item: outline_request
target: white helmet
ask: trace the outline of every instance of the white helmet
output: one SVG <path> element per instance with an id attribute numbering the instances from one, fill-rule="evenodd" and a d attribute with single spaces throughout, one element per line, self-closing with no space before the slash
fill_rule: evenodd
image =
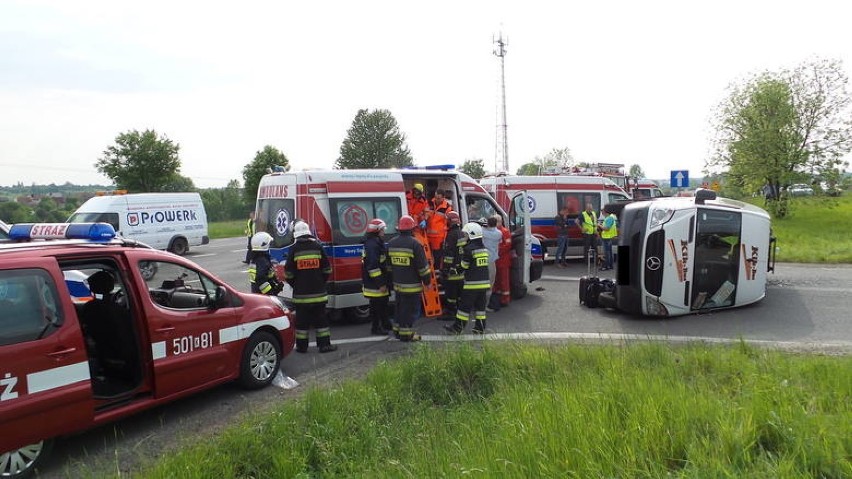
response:
<path id="1" fill-rule="evenodd" d="M 273 237 L 269 233 L 263 232 L 259 232 L 252 236 L 251 243 L 251 247 L 252 251 L 268 251 L 273 240 Z"/>
<path id="2" fill-rule="evenodd" d="M 483 235 L 482 230 L 482 226 L 475 222 L 468 222 L 461 230 L 466 233 L 470 239 L 480 239 Z"/>
<path id="3" fill-rule="evenodd" d="M 293 231 L 294 237 L 297 238 L 304 236 L 311 235 L 310 229 L 308 225 L 303 221 L 297 221 L 294 226 Z"/>

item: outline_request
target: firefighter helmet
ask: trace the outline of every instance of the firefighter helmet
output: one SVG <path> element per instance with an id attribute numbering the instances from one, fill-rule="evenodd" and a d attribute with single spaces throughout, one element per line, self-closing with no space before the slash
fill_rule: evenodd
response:
<path id="1" fill-rule="evenodd" d="M 451 211 L 447 213 L 447 218 L 450 224 L 455 225 L 460 225 L 461 223 L 460 217 L 458 213 L 454 211 Z"/>
<path id="2" fill-rule="evenodd" d="M 251 243 L 251 247 L 252 251 L 259 251 L 263 252 L 268 251 L 273 240 L 273 237 L 269 233 L 263 232 L 259 232 L 252 236 Z"/>
<path id="3" fill-rule="evenodd" d="M 410 231 L 414 229 L 417 224 L 414 219 L 409 215 L 405 215 L 400 218 L 397 228 L 400 231 Z"/>
<path id="4" fill-rule="evenodd" d="M 419 183 L 415 183 L 413 186 L 413 189 L 422 192 L 424 191 L 424 189 L 423 185 Z"/>
<path id="5" fill-rule="evenodd" d="M 483 235 L 482 230 L 482 226 L 475 222 L 468 222 L 461 230 L 466 233 L 470 239 L 480 239 Z"/>
<path id="6" fill-rule="evenodd" d="M 310 235 L 311 234 L 309 226 L 303 221 L 297 221 L 294 226 L 293 231 L 294 237 L 297 238 L 304 236 Z"/>
<path id="7" fill-rule="evenodd" d="M 377 218 L 370 221 L 367 227 L 367 232 L 378 232 L 384 230 L 386 227 L 386 223 L 382 220 Z"/>

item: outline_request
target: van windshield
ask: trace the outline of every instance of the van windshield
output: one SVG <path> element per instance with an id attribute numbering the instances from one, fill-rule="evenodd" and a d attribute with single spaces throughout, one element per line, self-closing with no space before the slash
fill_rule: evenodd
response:
<path id="1" fill-rule="evenodd" d="M 69 223 L 89 223 L 102 222 L 111 224 L 117 233 L 120 230 L 118 213 L 81 212 L 71 214 L 67 221 Z"/>

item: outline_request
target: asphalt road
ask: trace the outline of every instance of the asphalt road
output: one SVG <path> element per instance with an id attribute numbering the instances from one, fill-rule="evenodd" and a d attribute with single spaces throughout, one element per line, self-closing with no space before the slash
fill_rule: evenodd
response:
<path id="1" fill-rule="evenodd" d="M 509 337 L 531 341 L 570 339 L 580 340 L 664 338 L 672 341 L 700 338 L 706 341 L 734 341 L 742 339 L 801 350 L 824 350 L 852 354 L 852 321 L 849 309 L 852 292 L 852 266 L 777 264 L 776 273 L 771 275 L 766 298 L 756 305 L 724 311 L 659 320 L 633 317 L 601 309 L 589 309 L 579 304 L 577 295 L 578 279 L 586 267 L 577 260 L 565 269 L 546 264 L 543 279 L 534 283 L 528 296 L 488 316 L 488 328 L 493 337 Z M 190 440 L 199 435 L 208 436 L 243 415 L 285 401 L 312 386 L 324 386 L 362 373 L 377 362 L 408 351 L 412 345 L 369 334 L 369 324 L 333 324 L 332 340 L 341 347 L 332 354 L 318 354 L 313 346 L 308 354 L 291 354 L 282 361 L 283 372 L 301 385 L 290 391 L 272 387 L 256 391 L 244 391 L 235 385 L 229 384 L 85 433 L 58 441 L 55 451 L 40 472 L 40 477 L 116 476 L 134 472 L 141 461 L 167 453 L 181 440 Z M 246 268 L 241 262 L 245 252 L 245 238 L 213 240 L 209 245 L 193 249 L 187 256 L 209 271 L 243 291 L 248 291 Z M 467 334 L 457 337 L 445 334 L 442 327 L 447 322 L 424 318 L 415 325 L 425 341 L 483 340 L 481 336 Z"/>
<path id="2" fill-rule="evenodd" d="M 775 273 L 770 273 L 766 298 L 755 305 L 728 310 L 666 319 L 640 318 L 602 309 L 590 309 L 579 304 L 577 292 L 579 278 L 586 270 L 581 260 L 576 260 L 567 268 L 559 268 L 551 264 L 546 264 L 542 280 L 533 283 L 528 296 L 495 313 L 488 313 L 488 329 L 497 334 L 516 334 L 537 333 L 531 339 L 553 332 L 555 337 L 587 337 L 624 335 L 728 339 L 815 344 L 852 348 L 852 321 L 849 309 L 852 292 L 852 265 L 777 264 Z M 214 241 L 191 252 L 188 257 L 241 290 L 248 291 L 248 281 L 242 261 L 245 249 L 245 238 L 231 238 Z M 340 343 L 372 342 L 381 339 L 369 336 L 369 325 L 344 325 L 333 326 L 333 339 Z M 432 319 L 422 319 L 415 326 L 426 340 L 446 340 L 442 327 L 445 322 Z"/>

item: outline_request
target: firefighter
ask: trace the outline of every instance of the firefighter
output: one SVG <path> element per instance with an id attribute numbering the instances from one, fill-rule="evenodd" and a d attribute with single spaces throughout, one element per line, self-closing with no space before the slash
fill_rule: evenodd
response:
<path id="1" fill-rule="evenodd" d="M 367 226 L 367 232 L 362 241 L 363 245 L 362 258 L 362 293 L 368 299 L 370 306 L 370 314 L 372 322 L 371 334 L 380 335 L 387 335 L 391 327 L 388 315 L 389 289 L 392 285 L 387 248 L 384 239 L 386 224 L 382 219 L 372 219 Z"/>
<path id="2" fill-rule="evenodd" d="M 439 267 L 441 259 L 441 252 L 444 238 L 447 233 L 447 213 L 451 211 L 450 205 L 445 198 L 443 190 L 437 189 L 431 202 L 431 207 L 427 219 L 426 234 L 433 257 L 433 264 Z"/>
<path id="3" fill-rule="evenodd" d="M 278 279 L 269 253 L 269 249 L 273 239 L 271 235 L 265 232 L 260 232 L 253 235 L 250 242 L 252 251 L 248 270 L 251 292 L 275 296 L 283 289 L 283 284 Z"/>
<path id="4" fill-rule="evenodd" d="M 458 301 L 464 282 L 464 273 L 460 266 L 462 251 L 467 242 L 467 235 L 462 233 L 460 218 L 457 212 L 451 210 L 447 215 L 449 226 L 443 245 L 441 270 L 445 304 L 445 313 L 442 319 L 454 320 L 457 312 Z"/>
<path id="5" fill-rule="evenodd" d="M 296 315 L 296 352 L 307 353 L 309 341 L 309 331 L 312 325 L 315 329 L 316 343 L 321 354 L 334 351 L 338 348 L 331 344 L 329 323 L 326 313 L 326 305 L 328 298 L 326 287 L 327 280 L 331 273 L 331 266 L 322 246 L 311 234 L 308 225 L 302 221 L 296 221 L 293 227 L 295 241 L 290 247 L 285 266 L 285 279 L 293 289 L 292 301 Z"/>
<path id="6" fill-rule="evenodd" d="M 474 222 L 470 222 L 465 225 L 462 230 L 468 236 L 468 243 L 464 246 L 460 266 L 464 272 L 464 282 L 455 322 L 454 324 L 445 326 L 446 330 L 454 334 L 460 334 L 465 328 L 470 319 L 471 311 L 474 315 L 475 325 L 472 331 L 476 334 L 484 334 L 486 325 L 486 310 L 487 296 L 490 286 L 488 269 L 489 259 L 489 254 L 482 241 L 482 226 Z"/>
<path id="7" fill-rule="evenodd" d="M 418 225 L 410 215 L 405 215 L 400 218 L 397 228 L 400 234 L 388 243 L 388 255 L 390 259 L 394 289 L 396 296 L 396 322 L 395 326 L 399 339 L 406 342 L 420 340 L 420 336 L 414 333 L 413 324 L 420 309 L 421 297 L 424 287 L 430 288 L 431 270 L 422 245 L 413 237 L 412 232 Z"/>
<path id="8" fill-rule="evenodd" d="M 429 207 L 429 204 L 423 193 L 424 189 L 422 184 L 416 183 L 410 191 L 406 195 L 407 205 L 409 214 L 422 229 L 426 227 L 425 219 L 426 211 Z"/>
<path id="9" fill-rule="evenodd" d="M 247 250 L 245 258 L 243 262 L 244 264 L 248 264 L 250 262 L 252 254 L 252 248 L 251 241 L 255 233 L 255 213 L 253 210 L 249 212 L 249 217 L 246 224 L 245 233 L 247 237 Z"/>

